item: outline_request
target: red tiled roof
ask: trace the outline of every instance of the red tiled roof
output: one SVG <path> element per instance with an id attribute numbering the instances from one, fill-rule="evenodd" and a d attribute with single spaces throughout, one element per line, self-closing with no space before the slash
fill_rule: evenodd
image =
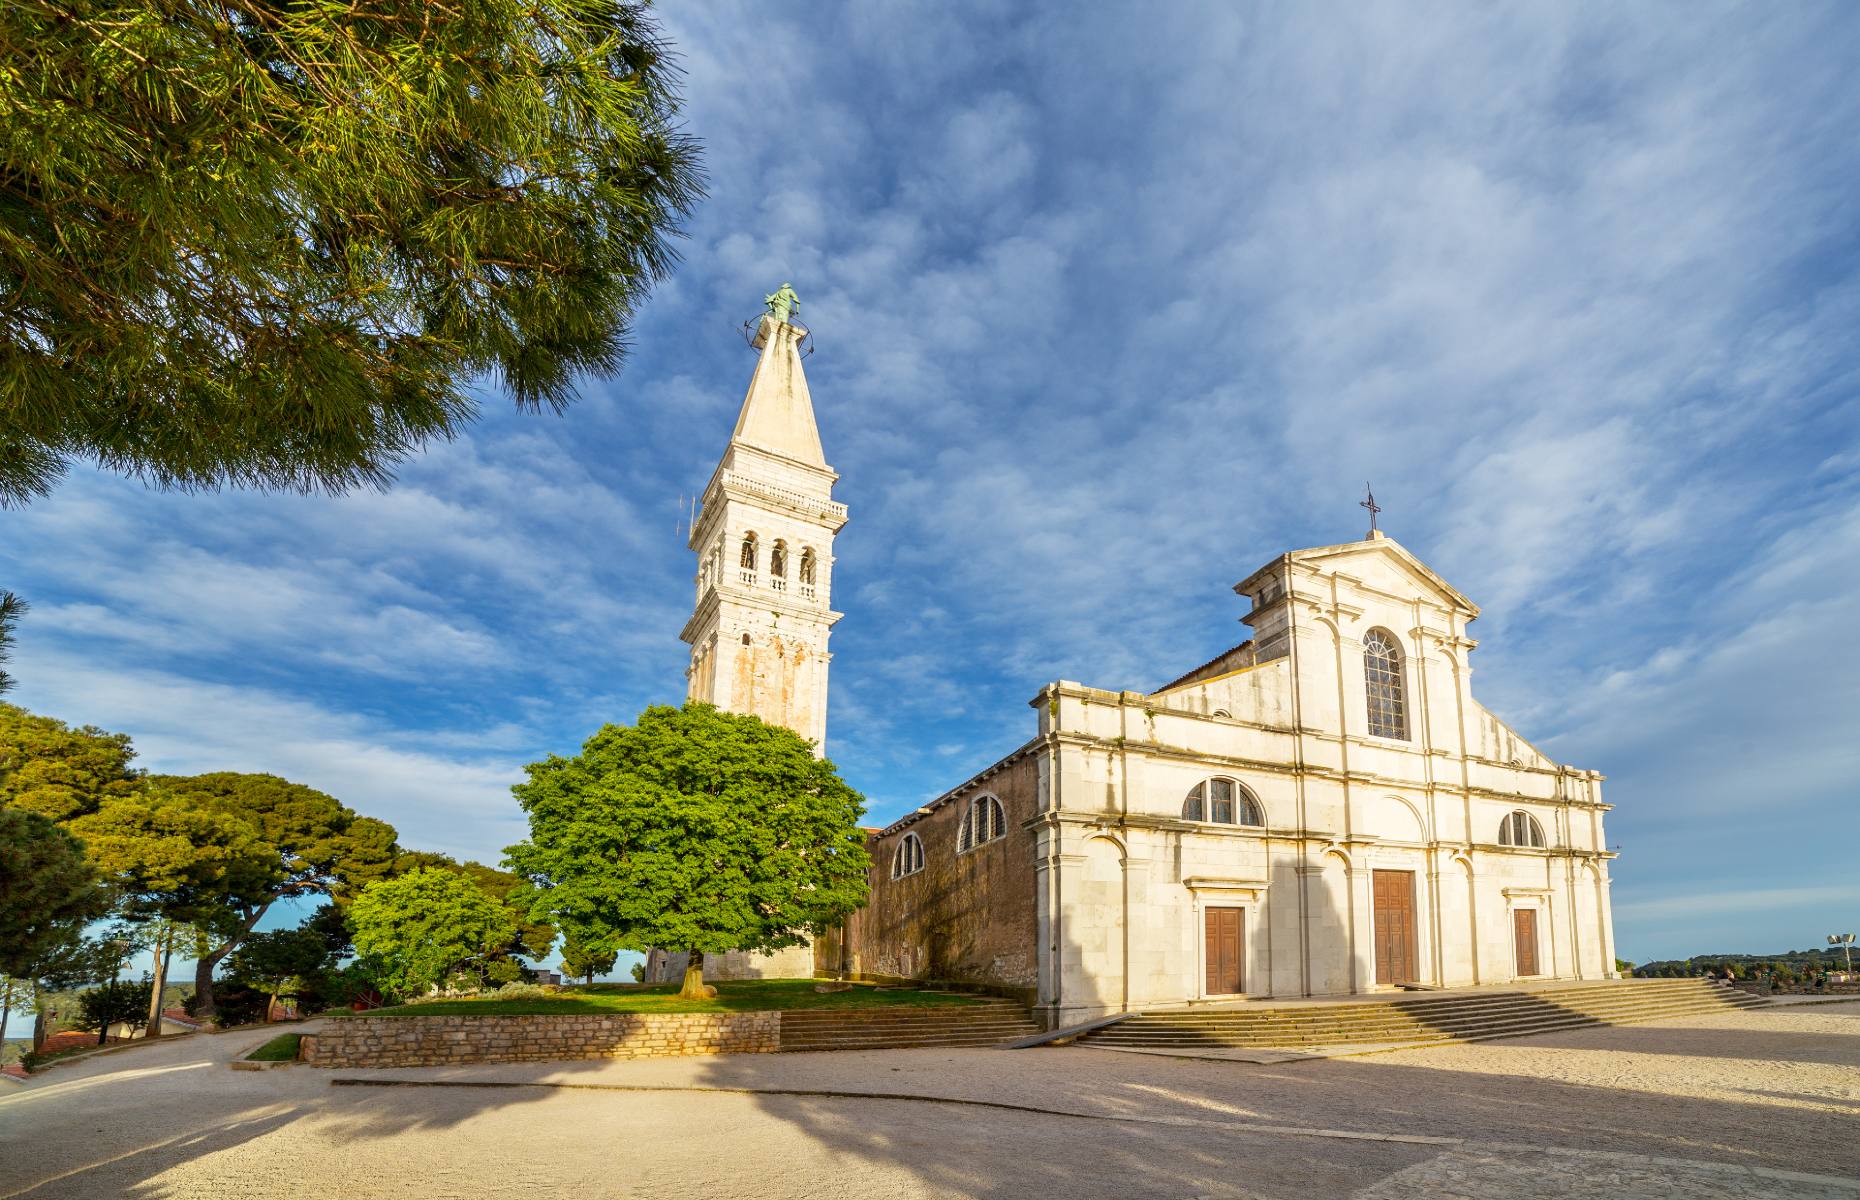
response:
<path id="1" fill-rule="evenodd" d="M 28 1073 L 22 1064 L 16 1062 L 0 1066 L 0 1075 L 21 1079 L 29 1078 Z"/>
<path id="2" fill-rule="evenodd" d="M 49 1035 L 40 1048 L 40 1053 L 51 1053 L 80 1047 L 97 1045 L 97 1034 L 93 1031 L 69 1030 Z M 114 1043 L 127 1040 L 119 1037 L 112 1037 L 107 1040 Z"/>
<path id="3" fill-rule="evenodd" d="M 201 1027 L 203 1023 L 187 1014 L 184 1008 L 169 1008 L 162 1011 L 163 1018 L 172 1021 L 197 1028 Z"/>

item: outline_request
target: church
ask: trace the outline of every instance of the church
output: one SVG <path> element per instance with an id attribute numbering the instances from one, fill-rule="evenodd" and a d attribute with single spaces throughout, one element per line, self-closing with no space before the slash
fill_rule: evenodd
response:
<path id="1" fill-rule="evenodd" d="M 1615 977 L 1602 775 L 1548 759 L 1471 694 L 1474 603 L 1373 523 L 1371 529 L 1363 540 L 1280 553 L 1233 585 L 1247 640 L 1147 692 L 1051 681 L 1030 698 L 1029 739 L 987 767 L 867 838 L 873 861 L 869 903 L 839 930 L 803 951 L 727 957 L 723 974 L 953 981 L 1023 998 L 1050 1028 L 1125 1011 L 1247 999 L 1331 996 L 1399 989 Z M 825 747 L 833 536 L 843 525 L 802 368 L 806 331 L 793 318 L 785 285 L 754 332 L 760 356 L 732 437 L 707 488 L 689 542 L 698 555 L 696 609 L 682 636 L 692 646 L 688 696 L 787 726 Z M 671 978 L 682 964 L 655 952 L 649 978 Z"/>

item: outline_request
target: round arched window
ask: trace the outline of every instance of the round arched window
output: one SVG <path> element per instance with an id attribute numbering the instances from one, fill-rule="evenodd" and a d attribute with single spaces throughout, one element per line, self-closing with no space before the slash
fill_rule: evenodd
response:
<path id="1" fill-rule="evenodd" d="M 1183 806 L 1183 818 L 1193 821 L 1250 826 L 1264 826 L 1263 810 L 1255 797 L 1242 785 L 1230 778 L 1216 777 L 1204 781 L 1190 790 Z"/>
<path id="2" fill-rule="evenodd" d="M 1509 846 L 1545 848 L 1546 840 L 1542 827 L 1533 816 L 1522 810 L 1516 810 L 1506 816 L 1501 823 L 1499 834 L 1499 844 Z"/>
<path id="3" fill-rule="evenodd" d="M 1006 828 L 1005 812 L 1000 801 L 992 795 L 982 794 L 971 801 L 960 828 L 957 849 L 959 853 L 1005 836 Z"/>
<path id="4" fill-rule="evenodd" d="M 925 864 L 925 853 L 922 841 L 916 833 L 907 833 L 899 843 L 894 854 L 891 877 L 895 880 L 923 871 Z"/>

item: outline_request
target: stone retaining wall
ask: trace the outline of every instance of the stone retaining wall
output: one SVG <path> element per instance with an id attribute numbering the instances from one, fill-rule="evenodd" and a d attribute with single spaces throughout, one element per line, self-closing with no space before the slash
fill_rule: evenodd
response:
<path id="1" fill-rule="evenodd" d="M 776 1052 L 780 1047 L 780 1012 L 760 1011 L 741 1013 L 537 1015 L 509 1016 L 339 1017 L 326 1019 L 320 1032 L 304 1037 L 302 1059 L 312 1065 L 333 1068 L 437 1066 L 463 1064 L 686 1056 L 703 1054 Z"/>

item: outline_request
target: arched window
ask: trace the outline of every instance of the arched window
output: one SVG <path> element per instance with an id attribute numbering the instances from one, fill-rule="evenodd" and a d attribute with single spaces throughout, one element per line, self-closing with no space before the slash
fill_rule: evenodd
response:
<path id="1" fill-rule="evenodd" d="M 895 880 L 923 871 L 925 864 L 925 853 L 922 841 L 915 833 L 909 833 L 900 841 L 894 854 L 891 877 Z"/>
<path id="2" fill-rule="evenodd" d="M 1391 634 L 1381 629 L 1371 629 L 1364 639 L 1364 659 L 1369 733 L 1374 736 L 1405 740 L 1409 737 L 1405 709 L 1404 679 L 1399 645 Z"/>
<path id="3" fill-rule="evenodd" d="M 756 580 L 758 568 L 758 547 L 757 536 L 753 531 L 745 534 L 741 548 L 739 560 L 740 578 L 745 583 L 753 584 Z"/>
<path id="4" fill-rule="evenodd" d="M 787 590 L 787 547 L 785 541 L 776 540 L 771 548 L 769 562 L 770 585 L 775 590 Z"/>
<path id="5" fill-rule="evenodd" d="M 799 577 L 800 591 L 805 599 L 815 599 L 816 567 L 816 558 L 812 547 L 803 549 L 799 567 Z"/>
<path id="6" fill-rule="evenodd" d="M 1004 836 L 1006 831 L 1005 813 L 1001 803 L 994 795 L 982 794 L 971 801 L 960 828 L 957 848 L 960 853 Z"/>
<path id="7" fill-rule="evenodd" d="M 1541 824 L 1526 811 L 1518 810 L 1507 815 L 1501 823 L 1498 840 L 1500 845 L 1542 848 L 1547 846 Z"/>
<path id="8" fill-rule="evenodd" d="M 1256 799 L 1244 786 L 1229 778 L 1217 777 L 1202 782 L 1189 791 L 1183 807 L 1183 815 L 1186 820 L 1249 826 L 1264 826 L 1263 810 Z"/>

